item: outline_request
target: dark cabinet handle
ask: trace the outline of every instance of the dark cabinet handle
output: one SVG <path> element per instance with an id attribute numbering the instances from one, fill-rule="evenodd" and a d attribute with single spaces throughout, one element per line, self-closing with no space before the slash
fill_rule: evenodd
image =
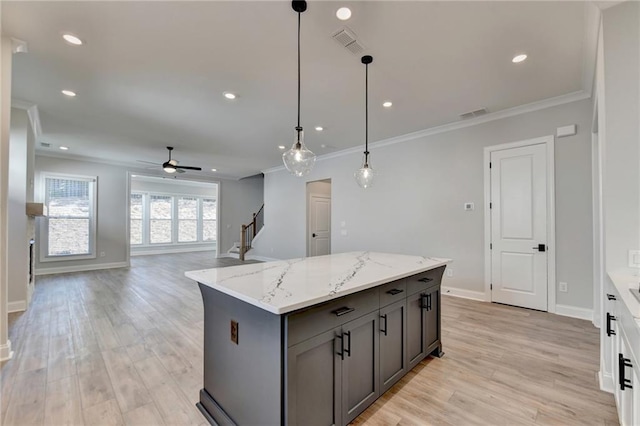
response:
<path id="1" fill-rule="evenodd" d="M 384 329 L 379 330 L 386 336 L 387 336 L 387 316 L 386 314 L 384 315 L 380 315 L 380 318 L 383 319 L 384 319 Z"/>
<path id="2" fill-rule="evenodd" d="M 630 359 L 624 357 L 622 353 L 619 353 L 619 382 L 620 388 L 623 392 L 627 388 L 632 388 L 631 381 L 630 379 L 626 379 L 625 374 L 625 367 L 632 367 Z"/>
<path id="3" fill-rule="evenodd" d="M 345 332 L 342 334 L 348 336 L 349 339 L 348 340 L 347 348 L 346 348 L 342 351 L 347 354 L 350 358 L 351 354 L 351 332 L 349 331 L 347 332 Z"/>
<path id="4" fill-rule="evenodd" d="M 338 339 L 340 339 L 340 352 L 336 353 L 341 356 L 341 360 L 344 360 L 344 340 L 342 335 L 336 335 L 335 337 Z"/>
<path id="5" fill-rule="evenodd" d="M 616 296 L 611 294 L 607 294 L 607 299 L 610 300 L 617 300 Z"/>
<path id="6" fill-rule="evenodd" d="M 538 244 L 538 246 L 532 248 L 535 250 L 538 250 L 540 252 L 545 252 L 546 250 L 546 245 L 544 244 Z"/>
<path id="7" fill-rule="evenodd" d="M 425 278 L 418 279 L 417 281 L 425 283 L 433 281 L 433 278 L 423 277 Z"/>
<path id="8" fill-rule="evenodd" d="M 392 295 L 396 295 L 401 293 L 405 290 L 399 289 L 392 289 L 388 291 L 385 293 Z"/>
<path id="9" fill-rule="evenodd" d="M 617 335 L 616 334 L 616 332 L 612 329 L 611 325 L 611 321 L 617 321 L 617 318 L 609 313 L 610 312 L 607 312 L 606 317 L 607 318 L 606 327 L 607 336 Z"/>
<path id="10" fill-rule="evenodd" d="M 339 317 L 341 316 L 349 313 L 355 311 L 355 308 L 343 307 L 341 307 L 331 312 L 334 314 Z"/>
<path id="11" fill-rule="evenodd" d="M 427 311 L 431 311 L 432 307 L 432 295 L 431 293 L 427 295 Z"/>
<path id="12" fill-rule="evenodd" d="M 421 294 L 421 308 L 426 310 L 429 311 L 433 308 L 431 303 L 432 301 L 431 294 Z"/>
<path id="13" fill-rule="evenodd" d="M 316 233 L 312 233 L 312 237 L 315 238 L 316 237 Z"/>

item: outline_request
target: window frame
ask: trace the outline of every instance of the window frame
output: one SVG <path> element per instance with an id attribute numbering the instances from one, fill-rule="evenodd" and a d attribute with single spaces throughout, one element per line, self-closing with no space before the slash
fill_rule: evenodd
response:
<path id="1" fill-rule="evenodd" d="M 46 192 L 46 179 L 62 179 L 89 182 L 89 253 L 85 254 L 75 254 L 49 255 L 49 227 L 50 215 L 44 216 L 40 222 L 39 230 L 40 232 L 39 237 L 41 241 L 39 245 L 39 260 L 41 263 L 63 261 L 93 259 L 97 259 L 96 245 L 97 235 L 97 209 L 98 187 L 98 177 L 63 173 L 46 172 L 42 172 L 39 179 L 40 189 L 40 197 L 43 203 L 48 206 L 48 195 Z"/>
<path id="2" fill-rule="evenodd" d="M 130 206 L 131 200 L 131 195 L 136 194 L 142 195 L 143 201 L 143 216 L 142 220 L 143 238 L 143 244 L 131 244 L 131 215 L 129 206 L 128 218 L 129 237 L 128 240 L 130 248 L 138 250 L 161 247 L 172 247 L 212 245 L 217 245 L 219 240 L 219 195 L 198 195 L 182 193 L 170 193 L 155 191 L 148 191 L 130 190 L 128 200 Z M 150 225 L 151 221 L 150 214 L 150 204 L 152 196 L 171 197 L 172 203 L 172 212 L 171 225 L 172 243 L 150 243 Z M 197 200 L 197 240 L 188 242 L 180 242 L 178 233 L 179 231 L 179 223 L 178 200 L 181 198 L 193 198 Z M 216 204 L 216 239 L 208 241 L 204 240 L 203 229 L 203 199 L 211 200 L 215 200 Z"/>

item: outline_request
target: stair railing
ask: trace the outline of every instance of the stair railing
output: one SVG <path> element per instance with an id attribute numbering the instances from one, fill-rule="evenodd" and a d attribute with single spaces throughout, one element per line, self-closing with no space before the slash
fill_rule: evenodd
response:
<path id="1" fill-rule="evenodd" d="M 253 214 L 253 218 L 251 222 L 245 225 L 243 223 L 241 230 L 241 235 L 239 253 L 239 257 L 241 261 L 245 261 L 245 254 L 251 249 L 253 240 L 257 234 L 264 225 L 264 203 L 257 212 Z"/>

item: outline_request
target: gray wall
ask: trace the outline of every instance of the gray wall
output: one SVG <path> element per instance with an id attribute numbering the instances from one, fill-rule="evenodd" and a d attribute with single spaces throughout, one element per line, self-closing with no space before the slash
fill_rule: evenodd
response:
<path id="1" fill-rule="evenodd" d="M 578 125 L 578 135 L 556 140 L 557 281 L 568 282 L 568 293 L 557 293 L 557 304 L 592 308 L 592 278 L 591 137 L 591 101 L 584 100 L 388 146 L 372 148 L 372 167 L 379 172 L 375 186 L 365 191 L 358 188 L 352 173 L 361 166 L 362 154 L 351 154 L 318 161 L 312 174 L 305 179 L 294 178 L 285 171 L 269 172 L 265 177 L 265 231 L 255 247 L 257 255 L 278 258 L 304 257 L 306 237 L 305 182 L 328 178 L 332 178 L 332 252 L 336 253 L 354 250 L 369 250 L 448 257 L 453 259 L 454 277 L 444 279 L 444 285 L 480 292 L 484 291 L 483 147 L 555 134 L 556 127 L 574 123 Z M 463 202 L 475 202 L 475 212 L 463 211 Z M 341 221 L 346 221 L 347 236 L 341 236 Z"/>
<path id="2" fill-rule="evenodd" d="M 619 270 L 628 266 L 628 249 L 640 249 L 640 128 L 640 5 L 636 2 L 626 2 L 605 10 L 603 16 L 605 96 L 604 101 L 604 111 L 600 108 L 600 114 L 604 113 L 605 131 L 604 151 L 605 155 L 603 195 L 605 222 L 605 243 L 606 267 L 608 271 Z"/>
<path id="3" fill-rule="evenodd" d="M 97 233 L 96 250 L 98 254 L 104 250 L 106 256 L 93 259 L 36 263 L 36 268 L 83 267 L 111 263 L 127 262 L 127 249 L 128 243 L 126 230 L 127 212 L 127 171 L 144 174 L 144 171 L 131 169 L 125 167 L 86 161 L 40 156 L 35 156 L 36 188 L 42 172 L 65 173 L 92 176 L 98 176 L 97 225 Z M 217 179 L 220 186 L 220 218 L 221 230 L 217 246 L 224 252 L 232 247 L 234 241 L 239 241 L 241 224 L 249 222 L 252 213 L 257 211 L 263 202 L 263 178 L 262 175 L 237 181 Z M 35 200 L 43 201 L 39 194 Z"/>
<path id="4" fill-rule="evenodd" d="M 8 299 L 9 303 L 16 302 L 22 302 L 26 304 L 27 298 L 29 245 L 28 244 L 28 219 L 26 215 L 27 187 L 27 160 L 28 138 L 30 127 L 27 113 L 23 110 L 12 108 L 9 145 L 9 182 L 8 219 L 8 236 L 9 240 L 8 261 Z"/>

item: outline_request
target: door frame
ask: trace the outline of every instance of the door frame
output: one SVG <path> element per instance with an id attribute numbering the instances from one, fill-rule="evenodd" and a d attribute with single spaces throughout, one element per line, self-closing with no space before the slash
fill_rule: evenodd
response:
<path id="1" fill-rule="evenodd" d="M 553 135 L 541 137 L 520 141 L 484 147 L 484 223 L 485 243 L 484 247 L 485 261 L 485 301 L 492 302 L 491 291 L 492 276 L 491 265 L 491 252 L 490 245 L 492 241 L 491 214 L 489 206 L 491 198 L 491 178 L 489 165 L 492 152 L 541 144 L 545 144 L 547 152 L 547 265 L 547 312 L 556 313 L 556 255 L 555 220 L 555 139 Z"/>
<path id="2" fill-rule="evenodd" d="M 329 195 L 317 193 L 309 192 L 307 198 L 307 224 L 306 228 L 307 240 L 307 251 L 306 256 L 309 257 L 311 256 L 311 248 L 312 240 L 309 236 L 310 232 L 311 218 L 311 211 L 310 207 L 311 205 L 311 201 L 313 197 L 319 198 L 328 199 L 332 206 L 332 197 Z M 329 226 L 329 254 L 333 253 L 331 249 L 332 243 L 332 237 L 331 233 L 332 223 L 331 211 L 330 209 Z"/>

